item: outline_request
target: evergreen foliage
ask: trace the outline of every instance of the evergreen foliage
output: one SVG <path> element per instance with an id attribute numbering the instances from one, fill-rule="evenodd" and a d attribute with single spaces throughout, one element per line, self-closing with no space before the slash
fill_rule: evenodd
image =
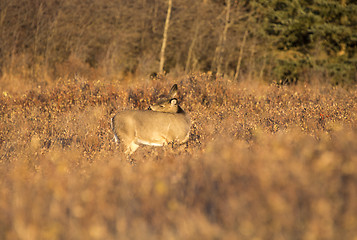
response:
<path id="1" fill-rule="evenodd" d="M 311 74 L 317 74 L 324 79 L 329 79 L 334 84 L 343 84 L 356 82 L 356 75 L 357 57 L 356 53 L 357 35 L 357 7 L 356 3 L 343 1 L 329 0 L 330 1 L 315 0 L 295 1 L 285 0 L 277 0 L 273 1 L 257 1 L 256 7 L 265 9 L 264 22 L 266 37 L 270 39 L 274 46 L 271 50 L 271 55 L 273 64 L 274 75 L 285 82 L 290 82 L 302 78 L 304 74 L 311 77 Z"/>

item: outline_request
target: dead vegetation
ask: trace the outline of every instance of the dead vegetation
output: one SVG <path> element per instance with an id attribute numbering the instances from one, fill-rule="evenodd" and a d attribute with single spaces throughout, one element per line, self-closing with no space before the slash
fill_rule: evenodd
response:
<path id="1" fill-rule="evenodd" d="M 52 86 L 32 89 L 24 94 L 12 95 L 6 91 L 0 94 L 0 239 L 355 239 L 357 235 L 357 120 L 357 92 L 353 89 L 303 86 L 285 87 L 263 85 L 236 84 L 224 79 L 214 79 L 208 74 L 196 74 L 175 79 L 158 80 L 127 86 L 106 82 L 69 79 Z M 192 121 L 191 135 L 188 146 L 141 147 L 133 155 L 135 165 L 127 161 L 121 149 L 115 145 L 110 128 L 109 118 L 122 109 L 144 109 L 176 81 L 180 86 L 180 105 L 190 114 Z"/>

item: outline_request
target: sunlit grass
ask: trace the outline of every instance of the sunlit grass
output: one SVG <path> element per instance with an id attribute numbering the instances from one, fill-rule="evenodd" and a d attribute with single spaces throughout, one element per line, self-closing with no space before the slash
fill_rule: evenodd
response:
<path id="1" fill-rule="evenodd" d="M 307 86 L 285 87 L 261 85 L 235 84 L 224 79 L 212 80 L 210 76 L 198 74 L 178 79 L 158 80 L 127 86 L 106 82 L 89 82 L 85 80 L 67 80 L 58 85 L 39 88 L 19 94 L 1 93 L 0 105 L 0 239 L 353 239 L 357 237 L 357 136 L 357 91 L 339 88 L 311 87 Z M 160 95 L 167 93 L 174 82 L 179 84 L 181 107 L 191 115 L 192 125 L 189 146 L 141 147 L 133 154 L 133 161 L 128 161 L 121 148 L 114 143 L 108 120 L 117 112 L 126 108 L 144 109 Z"/>

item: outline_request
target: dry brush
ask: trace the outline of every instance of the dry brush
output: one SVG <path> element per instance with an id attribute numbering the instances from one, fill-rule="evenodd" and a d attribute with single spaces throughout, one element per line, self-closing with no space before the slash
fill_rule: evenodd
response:
<path id="1" fill-rule="evenodd" d="M 356 117 L 357 107 L 356 90 L 337 88 L 303 86 L 285 87 L 261 85 L 237 84 L 225 79 L 212 79 L 211 75 L 196 74 L 176 79 L 158 80 L 127 86 L 106 82 L 69 79 L 58 84 L 16 95 L 2 92 L 0 101 L 0 239 L 354 239 L 357 235 L 357 138 Z M 179 101 L 182 107 L 190 114 L 192 121 L 190 140 L 188 146 L 142 147 L 133 154 L 134 164 L 128 161 L 120 148 L 115 145 L 110 128 L 109 118 L 122 109 L 144 109 L 175 82 L 180 85 Z"/>

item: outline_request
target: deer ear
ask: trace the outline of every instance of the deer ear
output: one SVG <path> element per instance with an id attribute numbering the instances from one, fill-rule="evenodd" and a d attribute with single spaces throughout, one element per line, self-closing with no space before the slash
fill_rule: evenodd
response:
<path id="1" fill-rule="evenodd" d="M 170 98 L 174 98 L 178 96 L 177 95 L 178 89 L 177 84 L 174 84 L 171 89 L 169 94 Z"/>
<path id="2" fill-rule="evenodd" d="M 171 99 L 170 102 L 171 106 L 177 105 L 177 99 L 175 98 Z"/>

